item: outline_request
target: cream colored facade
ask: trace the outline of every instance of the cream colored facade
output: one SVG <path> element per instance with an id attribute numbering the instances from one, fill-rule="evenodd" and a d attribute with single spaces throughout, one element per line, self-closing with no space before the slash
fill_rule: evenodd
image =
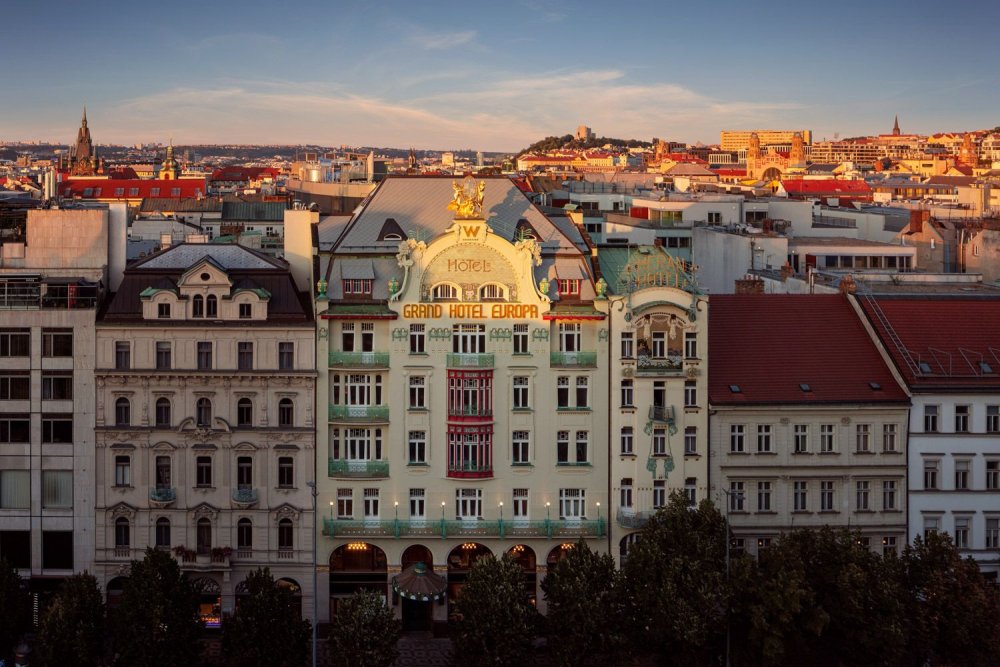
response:
<path id="1" fill-rule="evenodd" d="M 255 568 L 269 566 L 276 579 L 285 579 L 301 592 L 304 615 L 312 605 L 311 570 L 314 522 L 309 482 L 314 479 L 314 418 L 315 350 L 313 320 L 297 294 L 286 267 L 239 246 L 178 245 L 148 258 L 130 269 L 98 328 L 96 344 L 96 575 L 111 598 L 118 591 L 131 559 L 141 558 L 146 547 L 169 550 L 189 575 L 206 585 L 201 614 L 211 625 L 221 613 L 233 613 L 241 582 Z"/>
<path id="2" fill-rule="evenodd" d="M 737 151 L 745 149 L 750 145 L 751 135 L 756 134 L 762 146 L 775 145 L 790 145 L 795 135 L 800 133 L 806 146 L 812 143 L 811 130 L 749 130 L 731 131 L 723 130 L 720 134 L 720 151 Z"/>

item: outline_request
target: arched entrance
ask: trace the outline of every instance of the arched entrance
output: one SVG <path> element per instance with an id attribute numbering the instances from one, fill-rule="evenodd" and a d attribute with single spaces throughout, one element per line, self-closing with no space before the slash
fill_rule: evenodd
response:
<path id="1" fill-rule="evenodd" d="M 513 547 L 507 552 L 522 568 L 524 572 L 524 582 L 525 592 L 528 599 L 533 606 L 537 606 L 537 582 L 536 555 L 532 548 L 526 545 L 518 544 Z"/>
<path id="2" fill-rule="evenodd" d="M 292 595 L 292 611 L 296 614 L 296 618 L 301 619 L 302 615 L 302 594 L 301 587 L 295 579 L 286 578 L 282 578 L 275 582 L 276 586 L 289 591 Z"/>
<path id="3" fill-rule="evenodd" d="M 117 608 L 120 604 L 123 593 L 128 580 L 127 577 L 116 577 L 109 581 L 106 587 L 107 606 L 109 610 Z"/>
<path id="4" fill-rule="evenodd" d="M 331 620 L 335 617 L 338 606 L 357 591 L 367 589 L 375 592 L 384 598 L 387 596 L 387 561 L 385 552 L 377 546 L 364 542 L 354 542 L 340 546 L 330 556 L 330 616 Z"/>
<path id="5" fill-rule="evenodd" d="M 208 577 L 196 578 L 192 582 L 199 593 L 199 614 L 206 628 L 213 629 L 220 628 L 222 619 L 221 606 L 221 587 L 219 583 Z"/>
<path id="6" fill-rule="evenodd" d="M 433 600 L 412 599 L 405 595 L 394 594 L 394 598 L 400 599 L 403 627 L 403 631 L 431 631 L 433 627 Z M 428 571 L 433 573 L 433 557 L 431 551 L 425 546 L 417 544 L 409 547 L 404 551 L 401 557 L 401 571 L 405 572 L 419 563 Z"/>
<path id="7" fill-rule="evenodd" d="M 619 568 L 624 567 L 627 560 L 629 549 L 638 541 L 640 533 L 634 532 L 625 536 L 620 540 L 619 551 Z"/>
<path id="8" fill-rule="evenodd" d="M 472 567 L 480 558 L 492 555 L 491 549 L 478 543 L 469 542 L 459 545 L 452 550 L 448 557 L 448 616 L 449 622 L 456 620 L 455 615 L 456 611 L 455 606 Z"/>
<path id="9" fill-rule="evenodd" d="M 572 543 L 567 542 L 553 548 L 549 553 L 546 560 L 547 570 L 547 574 L 551 573 L 559 561 L 566 556 L 569 551 L 576 546 Z"/>

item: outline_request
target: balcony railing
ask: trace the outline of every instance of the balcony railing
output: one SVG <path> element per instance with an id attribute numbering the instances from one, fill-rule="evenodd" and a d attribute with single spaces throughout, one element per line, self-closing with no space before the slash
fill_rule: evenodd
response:
<path id="1" fill-rule="evenodd" d="M 644 527 L 648 521 L 651 515 L 649 512 L 630 512 L 619 509 L 616 515 L 616 521 L 619 526 L 626 528 L 640 529 Z"/>
<path id="2" fill-rule="evenodd" d="M 240 506 L 250 506 L 258 502 L 258 495 L 256 489 L 248 488 L 237 488 L 232 490 L 231 498 L 233 503 Z"/>
<path id="3" fill-rule="evenodd" d="M 385 405 L 359 406 L 361 405 L 329 405 L 329 421 L 388 421 L 389 417 L 389 406 Z"/>
<path id="4" fill-rule="evenodd" d="M 439 537 L 443 539 L 451 537 L 475 537 L 565 539 L 572 539 L 580 537 L 603 537 L 606 533 L 605 519 L 579 520 L 549 519 L 530 521 L 522 521 L 506 519 L 496 520 L 438 520 L 392 519 L 382 520 L 370 519 L 362 520 L 323 518 L 323 533 L 330 538 L 349 537 Z"/>
<path id="5" fill-rule="evenodd" d="M 97 285 L 44 285 L 40 283 L 28 283 L 0 281 L 0 310 L 74 309 L 93 308 L 97 306 L 99 295 Z M 42 292 L 45 287 L 46 293 Z"/>
<path id="6" fill-rule="evenodd" d="M 673 406 L 660 406 L 652 405 L 649 409 L 648 419 L 654 421 L 672 423 L 675 421 L 675 414 Z"/>
<path id="7" fill-rule="evenodd" d="M 366 461 L 334 459 L 328 459 L 328 477 L 384 478 L 389 476 L 389 465 L 388 461 L 382 461 L 374 460 Z"/>
<path id="8" fill-rule="evenodd" d="M 447 356 L 447 366 L 451 368 L 494 368 L 495 364 L 494 354 L 490 353 L 449 353 Z"/>
<path id="9" fill-rule="evenodd" d="M 637 360 L 637 373 L 640 375 L 680 374 L 683 370 L 683 361 L 682 357 L 676 355 L 672 355 L 665 357 L 654 357 L 639 353 Z"/>
<path id="10" fill-rule="evenodd" d="M 162 505 L 166 505 L 176 501 L 176 490 L 173 488 L 152 488 L 149 493 L 149 498 L 151 503 Z"/>
<path id="11" fill-rule="evenodd" d="M 448 412 L 449 416 L 462 417 L 492 417 L 493 413 L 491 408 L 481 407 L 450 407 Z"/>
<path id="12" fill-rule="evenodd" d="M 355 352 L 329 351 L 329 367 L 372 367 L 389 368 L 389 353 L 383 352 Z"/>
<path id="13" fill-rule="evenodd" d="M 488 478 L 493 476 L 493 472 L 492 465 L 488 463 L 484 464 L 476 464 L 467 462 L 463 463 L 451 463 L 448 464 L 447 476 L 454 478 Z"/>
<path id="14" fill-rule="evenodd" d="M 580 351 L 576 352 L 550 352 L 550 367 L 580 367 L 593 368 L 597 366 L 597 355 L 596 351 Z"/>

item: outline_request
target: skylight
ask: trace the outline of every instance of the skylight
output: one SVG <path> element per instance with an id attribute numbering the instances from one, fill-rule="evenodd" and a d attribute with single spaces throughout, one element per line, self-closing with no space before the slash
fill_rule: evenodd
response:
<path id="1" fill-rule="evenodd" d="M 882 388 L 881 384 L 877 382 L 872 381 L 868 383 L 870 388 L 874 391 L 880 391 Z"/>
<path id="2" fill-rule="evenodd" d="M 920 361 L 919 364 L 920 371 L 923 373 L 929 373 L 933 372 L 928 362 L 924 361 Z"/>
<path id="3" fill-rule="evenodd" d="M 739 385 L 734 384 L 730 384 L 732 385 L 729 385 L 729 390 L 733 393 L 741 393 L 741 389 Z"/>
<path id="4" fill-rule="evenodd" d="M 801 391 L 806 392 L 811 392 L 812 390 L 810 385 L 806 383 L 800 383 L 799 387 L 800 387 Z"/>
<path id="5" fill-rule="evenodd" d="M 990 364 L 984 360 L 979 362 L 980 369 L 983 373 L 990 374 L 994 373 L 994 371 Z"/>

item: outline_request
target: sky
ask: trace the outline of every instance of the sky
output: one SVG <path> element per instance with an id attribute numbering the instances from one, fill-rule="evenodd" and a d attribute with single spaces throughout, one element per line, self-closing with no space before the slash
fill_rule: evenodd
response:
<path id="1" fill-rule="evenodd" d="M 408 0 L 187 1 L 49 0 L 2 3 L 0 16 L 0 141 L 74 141 L 84 104 L 96 143 L 315 144 L 514 152 L 545 136 L 573 133 L 579 124 L 589 125 L 598 136 L 718 143 L 720 129 L 810 129 L 815 141 L 888 132 L 897 113 L 903 132 L 924 133 L 992 128 L 1000 124 L 1000 3 L 956 1 L 732 2 L 724 0 L 584 2 L 537 0 Z"/>

